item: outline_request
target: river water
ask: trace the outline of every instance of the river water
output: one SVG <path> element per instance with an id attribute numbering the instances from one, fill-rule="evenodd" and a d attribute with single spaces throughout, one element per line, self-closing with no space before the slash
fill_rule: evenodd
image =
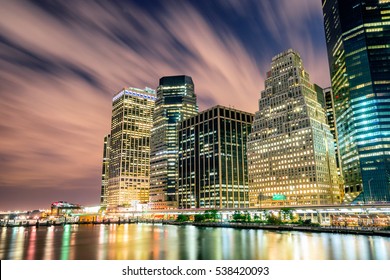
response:
<path id="1" fill-rule="evenodd" d="M 109 225 L 71 225 L 34 228 L 36 227 L 25 228 L 21 227 L 0 229 L 0 260 L 42 260 L 181 260 L 195 259 L 202 260 L 347 260 L 390 260 L 390 238 L 386 237 L 343 234 L 317 233 L 239 229 L 223 228 L 203 228 L 192 226 L 187 226 L 139 224 Z"/>

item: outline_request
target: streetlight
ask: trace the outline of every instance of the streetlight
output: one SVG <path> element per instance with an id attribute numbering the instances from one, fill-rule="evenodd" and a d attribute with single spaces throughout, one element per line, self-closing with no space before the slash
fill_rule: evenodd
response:
<path id="1" fill-rule="evenodd" d="M 371 178 L 368 182 L 369 187 L 370 199 L 371 204 L 372 203 L 372 199 L 371 186 L 370 184 L 371 182 L 374 178 Z"/>

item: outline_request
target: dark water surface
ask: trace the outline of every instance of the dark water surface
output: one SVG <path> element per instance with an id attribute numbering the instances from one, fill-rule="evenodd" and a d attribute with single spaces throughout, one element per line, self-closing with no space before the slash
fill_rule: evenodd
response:
<path id="1" fill-rule="evenodd" d="M 342 234 L 295 232 L 280 232 L 261 230 L 254 230 L 222 228 L 199 228 L 192 226 L 157 225 L 147 224 L 128 224 L 118 225 L 72 225 L 32 228 L 0 228 L 0 259 L 17 260 L 22 259 L 30 260 L 34 259 L 81 260 L 145 260 L 149 259 L 180 260 L 194 259 L 205 260 L 235 260 L 242 259 L 252 260 L 256 259 L 273 260 L 368 260 L 390 259 L 390 238 L 386 237 Z"/>

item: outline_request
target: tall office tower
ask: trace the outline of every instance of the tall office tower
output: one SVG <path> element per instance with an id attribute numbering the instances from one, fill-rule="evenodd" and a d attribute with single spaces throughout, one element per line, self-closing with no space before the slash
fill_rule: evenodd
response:
<path id="1" fill-rule="evenodd" d="M 248 180 L 246 146 L 247 138 L 251 130 L 251 125 L 253 121 L 253 114 L 220 106 L 216 106 L 186 120 L 180 123 L 179 130 L 179 171 L 178 194 L 178 205 L 180 209 L 193 208 L 233 208 L 249 206 L 248 191 Z"/>
<path id="2" fill-rule="evenodd" d="M 108 191 L 107 186 L 108 188 L 109 172 L 109 167 L 110 147 L 110 138 L 111 138 L 110 134 L 109 134 L 104 137 L 103 157 L 102 172 L 102 179 L 101 194 L 100 203 L 101 207 L 107 207 L 107 201 Z"/>
<path id="3" fill-rule="evenodd" d="M 154 90 L 147 88 L 143 89 L 131 88 L 127 88 L 122 90 L 113 97 L 112 117 L 111 130 L 110 153 L 108 192 L 108 207 L 112 208 L 120 206 L 136 209 L 139 204 L 146 204 L 149 200 L 150 176 L 150 139 L 152 124 L 152 119 L 156 98 Z"/>
<path id="4" fill-rule="evenodd" d="M 153 120 L 153 127 L 151 137 L 151 177 L 150 200 L 150 207 L 153 209 L 173 209 L 177 208 L 177 201 L 176 192 L 178 176 L 178 123 L 197 114 L 198 110 L 194 88 L 194 84 L 191 77 L 182 75 L 180 76 L 170 76 L 161 78 L 157 90 L 157 97 L 155 110 Z"/>
<path id="5" fill-rule="evenodd" d="M 343 175 L 345 183 L 345 201 L 365 202 L 378 201 L 390 201 L 390 38 L 390 2 L 386 0 L 350 0 L 346 1 L 334 0 L 323 0 L 324 25 L 327 45 L 332 86 L 339 147 Z"/>
<path id="6" fill-rule="evenodd" d="M 313 85 L 309 80 L 309 74 L 305 72 L 300 55 L 290 49 L 272 58 L 271 70 L 267 74 L 264 89 L 259 100 L 259 110 L 256 114 L 248 141 L 249 196 L 251 207 L 258 207 L 276 205 L 313 205 L 340 204 L 340 194 L 337 175 L 333 142 L 333 138 L 326 121 L 325 112 L 318 101 L 316 92 Z"/>

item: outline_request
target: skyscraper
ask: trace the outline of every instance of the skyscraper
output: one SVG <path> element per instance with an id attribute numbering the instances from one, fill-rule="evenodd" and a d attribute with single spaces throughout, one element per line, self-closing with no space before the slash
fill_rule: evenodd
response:
<path id="1" fill-rule="evenodd" d="M 151 137 L 151 177 L 150 200 L 150 205 L 152 209 L 172 209 L 177 208 L 177 201 L 176 192 L 178 176 L 178 123 L 189 117 L 196 115 L 198 111 L 194 89 L 194 84 L 191 77 L 182 75 L 180 76 L 170 76 L 161 78 L 157 90 L 157 96 L 156 105 L 153 118 L 153 127 Z"/>
<path id="2" fill-rule="evenodd" d="M 110 147 L 110 138 L 111 138 L 110 134 L 109 134 L 104 137 L 103 155 L 102 174 L 101 199 L 100 200 L 100 205 L 103 207 L 107 207 L 108 186 L 109 174 L 109 167 Z"/>
<path id="3" fill-rule="evenodd" d="M 390 38 L 390 2 L 386 0 L 350 0 L 346 1 L 332 0 L 323 0 L 324 24 L 335 109 L 335 113 L 339 148 L 343 175 L 345 183 L 345 195 L 347 202 L 354 200 L 363 202 L 376 201 L 390 201 Z"/>
<path id="4" fill-rule="evenodd" d="M 250 132 L 253 119 L 253 114 L 226 107 L 215 106 L 181 122 L 179 128 L 179 171 L 178 194 L 178 205 L 179 209 L 194 208 L 233 208 L 249 206 L 248 191 L 248 180 L 246 146 L 247 137 Z"/>
<path id="5" fill-rule="evenodd" d="M 340 203 L 340 194 L 337 175 L 333 142 L 333 138 L 326 121 L 325 112 L 318 100 L 314 86 L 309 79 L 309 74 L 305 72 L 300 55 L 290 49 L 272 58 L 271 69 L 267 74 L 264 89 L 259 100 L 259 109 L 256 113 L 251 132 L 248 139 L 248 149 L 249 195 L 251 207 L 258 207 L 274 205 L 312 205 L 335 204 Z"/>
<path id="6" fill-rule="evenodd" d="M 108 184 L 107 201 L 110 208 L 119 206 L 136 208 L 138 204 L 146 204 L 149 200 L 150 176 L 150 139 L 152 124 L 152 119 L 156 97 L 154 90 L 146 88 L 144 90 L 135 88 L 127 88 L 122 90 L 113 97 L 110 150 L 109 175 Z"/>

